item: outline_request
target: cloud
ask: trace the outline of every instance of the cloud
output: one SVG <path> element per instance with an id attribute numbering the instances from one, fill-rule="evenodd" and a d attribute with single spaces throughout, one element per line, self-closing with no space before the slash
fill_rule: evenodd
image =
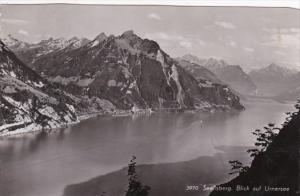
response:
<path id="1" fill-rule="evenodd" d="M 191 48 L 192 47 L 192 43 L 188 41 L 182 41 L 178 43 L 183 47 L 187 48 Z"/>
<path id="2" fill-rule="evenodd" d="M 297 27 L 293 27 L 289 28 L 263 28 L 262 30 L 265 32 L 272 34 L 277 34 L 275 33 L 279 34 L 283 33 L 284 34 L 298 34 L 300 33 L 300 29 L 299 27 L 295 28 Z"/>
<path id="3" fill-rule="evenodd" d="M 197 37 L 182 36 L 182 35 L 171 33 L 171 34 L 163 32 L 154 32 L 156 33 L 151 33 L 145 34 L 145 37 L 149 39 L 155 40 L 161 45 L 167 45 L 170 47 L 179 47 L 184 48 L 190 50 L 194 50 L 192 49 L 199 48 L 197 49 L 204 47 L 206 44 L 207 43 Z"/>
<path id="4" fill-rule="evenodd" d="M 150 19 L 157 20 L 162 20 L 162 19 L 158 14 L 154 13 L 150 13 L 147 17 Z"/>
<path id="5" fill-rule="evenodd" d="M 278 55 L 285 56 L 287 54 L 281 51 L 275 51 L 274 53 Z"/>
<path id="6" fill-rule="evenodd" d="M 0 11 L 0 17 L 2 17 L 2 13 Z"/>
<path id="7" fill-rule="evenodd" d="M 299 64 L 300 38 L 300 28 L 298 27 L 291 27 L 289 28 L 263 28 L 262 31 L 263 32 L 264 40 L 260 42 L 260 45 L 266 50 L 271 51 L 270 56 L 269 58 L 285 66 L 294 67 Z"/>
<path id="8" fill-rule="evenodd" d="M 246 51 L 251 53 L 255 51 L 253 48 L 246 47 L 242 48 Z"/>
<path id="9" fill-rule="evenodd" d="M 2 17 L 1 22 L 9 24 L 21 25 L 28 24 L 28 21 L 19 19 L 11 19 L 7 18 L 3 18 Z"/>
<path id="10" fill-rule="evenodd" d="M 234 41 L 229 41 L 228 44 L 232 47 L 236 47 L 237 45 L 238 44 Z"/>
<path id="11" fill-rule="evenodd" d="M 144 35 L 148 38 L 156 40 L 160 40 L 175 41 L 185 41 L 183 40 L 187 39 L 180 35 L 170 34 L 169 34 L 162 32 L 159 32 L 155 33 L 151 33 Z"/>
<path id="12" fill-rule="evenodd" d="M 280 48 L 290 48 L 294 50 L 297 49 L 299 50 L 300 46 L 300 28 L 264 28 L 263 31 L 267 33 L 267 40 L 261 44 L 263 45 Z"/>
<path id="13" fill-rule="evenodd" d="M 204 46 L 208 44 L 202 40 L 198 39 L 197 39 L 195 43 L 199 45 Z"/>
<path id="14" fill-rule="evenodd" d="M 29 36 L 29 33 L 26 31 L 22 29 L 21 29 L 17 32 L 20 34 L 24 36 Z"/>
<path id="15" fill-rule="evenodd" d="M 236 26 L 233 24 L 229 22 L 221 21 L 215 21 L 214 25 L 215 24 L 217 26 L 227 29 L 236 29 Z"/>

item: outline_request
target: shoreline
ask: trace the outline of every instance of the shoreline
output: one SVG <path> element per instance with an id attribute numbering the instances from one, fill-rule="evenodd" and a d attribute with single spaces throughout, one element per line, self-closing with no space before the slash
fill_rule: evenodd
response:
<path id="1" fill-rule="evenodd" d="M 216 107 L 197 109 L 189 109 L 175 108 L 171 110 L 167 109 L 151 110 L 153 109 L 140 109 L 136 111 L 128 110 L 117 110 L 113 112 L 97 112 L 85 114 L 78 115 L 77 120 L 77 121 L 59 125 L 59 126 L 51 128 L 39 128 L 30 130 L 26 130 L 26 129 L 30 129 L 30 125 L 19 130 L 4 133 L 0 133 L 0 140 L 4 138 L 12 138 L 21 137 L 26 135 L 35 134 L 39 133 L 43 131 L 55 131 L 63 128 L 67 128 L 69 126 L 77 124 L 85 120 L 92 119 L 92 118 L 109 116 L 112 117 L 125 117 L 139 115 L 147 115 L 157 113 L 206 113 L 210 114 L 218 112 L 240 112 L 244 110 L 238 110 L 234 108 L 223 108 L 222 105 L 213 105 Z M 33 123 L 34 127 L 39 127 L 40 125 Z"/>

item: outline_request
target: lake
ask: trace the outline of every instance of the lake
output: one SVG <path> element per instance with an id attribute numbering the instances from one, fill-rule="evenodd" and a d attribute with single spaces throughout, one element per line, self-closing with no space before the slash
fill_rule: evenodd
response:
<path id="1" fill-rule="evenodd" d="M 81 182 L 102 174 L 117 170 L 127 165 L 132 155 L 137 156 L 138 163 L 160 163 L 184 161 L 207 155 L 211 156 L 220 151 L 220 146 L 230 147 L 235 146 L 248 147 L 253 145 L 255 139 L 250 132 L 269 123 L 275 123 L 279 125 L 285 120 L 285 113 L 294 109 L 292 104 L 284 104 L 269 100 L 253 99 L 244 102 L 246 110 L 241 112 L 233 112 L 208 114 L 192 113 L 156 113 L 151 115 L 119 117 L 99 117 L 83 121 L 64 129 L 48 132 L 41 132 L 13 138 L 0 138 L 0 194 L 6 196 L 57 196 L 62 195 L 64 187 L 69 184 Z"/>

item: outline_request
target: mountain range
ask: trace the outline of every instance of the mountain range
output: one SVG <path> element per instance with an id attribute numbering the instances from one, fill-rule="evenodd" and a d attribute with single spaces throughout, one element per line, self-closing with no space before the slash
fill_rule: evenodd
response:
<path id="1" fill-rule="evenodd" d="M 189 66 L 185 66 L 188 71 L 195 77 L 197 77 L 198 73 L 197 69 L 202 69 L 210 70 L 215 76 L 214 81 L 218 80 L 224 83 L 229 85 L 233 90 L 237 92 L 241 95 L 246 95 L 264 97 L 272 98 L 279 101 L 295 101 L 300 98 L 300 72 L 284 67 L 278 65 L 273 63 L 266 67 L 260 69 L 256 69 L 252 70 L 249 74 L 245 73 L 242 68 L 238 65 L 230 65 L 223 60 L 220 60 L 212 58 L 205 59 L 201 59 L 194 55 L 190 54 L 187 54 L 177 59 L 183 61 L 191 63 Z M 201 73 L 205 73 L 202 70 Z"/>
<path id="2" fill-rule="evenodd" d="M 273 63 L 273 64 L 261 69 L 251 71 L 249 74 L 252 79 L 258 87 L 257 95 L 264 96 L 274 97 L 279 100 L 289 100 L 293 101 L 300 97 L 299 89 L 300 87 L 300 72 L 283 67 L 280 66 Z"/>
<path id="3" fill-rule="evenodd" d="M 187 109 L 205 111 L 217 110 L 244 109 L 236 95 L 223 83 L 217 79 L 209 70 L 204 69 L 203 77 L 194 77 L 186 70 L 183 62 L 172 58 L 161 49 L 157 42 L 141 38 L 132 31 L 127 31 L 118 36 L 101 34 L 92 40 L 73 38 L 69 40 L 52 38 L 33 44 L 22 42 L 9 36 L 9 40 L 5 39 L 7 47 L 2 43 L 5 53 L 0 53 L 4 63 L 17 62 L 11 65 L 13 68 L 15 64 L 22 65 L 22 69 L 26 69 L 39 80 L 27 84 L 27 80 L 21 81 L 36 90 L 41 91 L 56 100 L 55 92 L 59 92 L 62 96 L 64 106 L 74 107 L 72 119 L 76 120 L 76 115 L 82 115 L 97 112 L 107 112 L 111 113 L 121 111 L 139 111 L 144 109 L 159 110 L 183 110 Z M 49 100 L 43 104 L 53 106 L 53 110 L 56 110 L 55 103 Z M 6 86 L 10 85 L 16 89 L 15 82 L 9 82 L 2 87 L 7 90 Z M 7 59 L 5 56 L 6 52 L 13 56 L 13 60 Z M 24 77 L 25 72 L 21 71 L 19 76 Z M 36 109 L 27 108 L 29 113 Z M 6 75 L 9 75 L 10 71 L 5 71 Z M 16 91 L 22 95 L 24 91 Z M 12 51 L 16 52 L 15 56 Z"/>
<path id="4" fill-rule="evenodd" d="M 60 38 L 55 38 L 57 39 L 52 38 L 52 37 L 46 40 L 43 40 L 37 43 L 29 43 L 19 40 L 15 38 L 11 35 L 8 35 L 7 37 L 2 40 L 25 64 L 29 65 L 33 63 L 42 56 L 49 53 L 54 52 L 61 50 L 69 50 L 78 48 L 85 44 L 89 42 L 89 40 L 85 38 L 80 38 L 74 37 L 70 39 Z"/>
<path id="5" fill-rule="evenodd" d="M 223 60 L 218 60 L 213 58 L 203 59 L 199 59 L 198 57 L 191 54 L 187 54 L 179 58 L 185 60 L 205 68 L 209 70 L 216 75 L 217 78 L 227 84 L 234 90 L 238 92 L 243 95 L 254 95 L 257 89 L 257 87 L 249 76 L 249 75 L 244 72 L 242 68 L 238 65 L 230 65 Z M 196 67 L 198 66 L 193 66 Z"/>

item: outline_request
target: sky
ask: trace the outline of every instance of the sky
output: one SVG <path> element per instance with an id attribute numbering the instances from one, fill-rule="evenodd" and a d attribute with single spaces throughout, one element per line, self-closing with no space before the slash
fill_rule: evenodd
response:
<path id="1" fill-rule="evenodd" d="M 102 32 L 108 34 L 119 35 L 128 30 L 132 30 L 141 37 L 157 41 L 162 49 L 173 57 L 179 57 L 185 54 L 190 53 L 202 58 L 212 57 L 224 60 L 230 64 L 240 65 L 247 71 L 268 66 L 273 63 L 290 68 L 300 70 L 300 10 L 289 8 L 266 8 L 234 7 L 190 7 L 168 6 L 114 6 L 92 5 L 70 5 L 63 4 L 59 5 L 10 5 L 0 6 L 0 39 L 10 34 L 21 40 L 29 42 L 35 42 L 52 37 L 61 37 L 70 38 L 76 36 L 92 39 Z"/>

